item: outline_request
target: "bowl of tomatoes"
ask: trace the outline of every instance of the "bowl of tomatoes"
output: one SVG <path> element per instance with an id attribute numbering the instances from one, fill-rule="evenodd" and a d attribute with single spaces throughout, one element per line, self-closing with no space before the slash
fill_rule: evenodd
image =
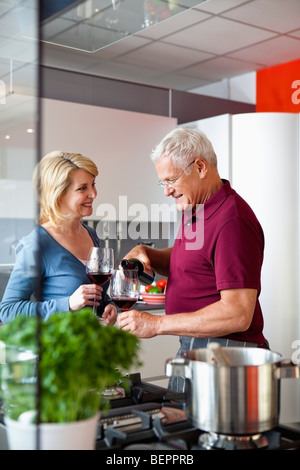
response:
<path id="1" fill-rule="evenodd" d="M 143 301 L 147 303 L 157 304 L 161 304 L 165 303 L 165 293 L 167 282 L 165 279 L 160 279 L 162 280 L 157 281 L 155 287 L 154 285 L 146 286 L 145 288 L 145 292 L 141 294 Z"/>

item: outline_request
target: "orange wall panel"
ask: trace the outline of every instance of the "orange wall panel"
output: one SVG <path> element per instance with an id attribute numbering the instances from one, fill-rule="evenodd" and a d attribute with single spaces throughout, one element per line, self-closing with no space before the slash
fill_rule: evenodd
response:
<path id="1" fill-rule="evenodd" d="M 290 62 L 258 71 L 256 75 L 256 112 L 285 112 L 300 113 L 300 59 L 295 61 Z"/>

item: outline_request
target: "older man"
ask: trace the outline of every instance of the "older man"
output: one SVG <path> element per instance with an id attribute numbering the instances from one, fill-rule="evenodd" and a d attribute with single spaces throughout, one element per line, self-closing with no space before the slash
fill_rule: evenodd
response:
<path id="1" fill-rule="evenodd" d="M 182 223 L 173 247 L 161 250 L 139 244 L 126 256 L 139 258 L 151 273 L 153 268 L 159 274 L 169 276 L 166 294 L 166 315 L 158 316 L 145 312 L 133 310 L 119 314 L 119 327 L 135 334 L 141 338 L 149 338 L 159 335 L 179 335 L 180 347 L 177 356 L 186 350 L 207 346 L 209 341 L 217 341 L 223 346 L 269 347 L 263 333 L 263 318 L 259 300 L 264 247 L 264 236 L 263 231 L 254 213 L 247 203 L 231 187 L 229 181 L 223 180 L 218 173 L 217 160 L 212 144 L 204 134 L 194 128 L 176 128 L 161 141 L 152 153 L 152 159 L 155 165 L 159 181 L 167 197 L 173 197 L 179 210 L 183 212 Z M 172 388 L 181 390 L 183 385 L 176 380 L 177 384 L 173 384 Z"/>

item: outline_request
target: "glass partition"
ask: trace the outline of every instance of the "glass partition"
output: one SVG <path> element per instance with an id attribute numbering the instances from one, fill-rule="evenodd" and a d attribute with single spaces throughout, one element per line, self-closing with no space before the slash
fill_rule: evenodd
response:
<path id="1" fill-rule="evenodd" d="M 14 264 L 16 247 L 20 239 L 31 231 L 35 223 L 36 205 L 32 183 L 32 173 L 37 160 L 37 132 L 38 84 L 38 1 L 0 0 L 0 34 L 1 38 L 0 47 L 0 301 L 7 279 L 8 275 Z"/>
<path id="2" fill-rule="evenodd" d="M 33 171 L 38 159 L 38 153 L 39 63 L 39 0 L 0 0 L 0 301 L 1 303 L 8 282 L 15 265 L 17 248 L 21 239 L 32 231 L 36 223 L 37 203 L 32 181 Z M 32 363 L 32 352 L 19 349 L 19 344 L 9 345 L 9 339 L 0 344 L 0 379 L 1 391 L 0 395 L 1 409 L 0 450 L 6 450 L 5 443 L 12 450 L 8 437 L 8 418 L 15 419 L 14 414 L 18 408 L 18 402 L 22 401 L 21 413 L 26 409 L 35 409 L 36 392 L 35 359 Z M 25 257 L 22 269 L 18 269 L 19 278 L 36 279 L 36 261 Z M 34 436 L 33 447 L 38 446 L 38 437 Z M 6 426 L 6 440 L 4 437 L 3 422 Z M 35 372 L 29 375 L 28 366 Z M 0 321 L 1 330 L 4 334 L 4 327 Z M 34 252 L 38 252 L 37 245 Z M 12 352 L 16 354 L 13 359 Z M 6 323 L 2 316 L 1 320 Z"/>

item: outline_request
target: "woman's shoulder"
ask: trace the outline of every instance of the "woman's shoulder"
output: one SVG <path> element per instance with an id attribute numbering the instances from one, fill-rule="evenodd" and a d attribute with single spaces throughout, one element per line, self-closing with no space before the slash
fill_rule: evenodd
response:
<path id="1" fill-rule="evenodd" d="M 34 227 L 30 233 L 26 235 L 21 238 L 18 245 L 22 246 L 31 247 L 36 246 L 39 244 L 43 243 L 43 240 L 49 236 L 49 235 L 46 230 L 42 227 L 38 225 Z"/>
<path id="2" fill-rule="evenodd" d="M 30 233 L 29 233 L 21 238 L 19 243 L 22 245 L 30 245 L 33 243 L 38 241 L 39 233 L 39 226 L 35 226 Z"/>
<path id="3" fill-rule="evenodd" d="M 20 251 L 26 253 L 26 256 L 31 256 L 28 254 L 33 253 L 37 252 L 39 241 L 39 233 L 38 226 L 35 226 L 30 233 L 22 237 L 19 242 L 16 248 L 16 255 L 19 255 Z"/>

